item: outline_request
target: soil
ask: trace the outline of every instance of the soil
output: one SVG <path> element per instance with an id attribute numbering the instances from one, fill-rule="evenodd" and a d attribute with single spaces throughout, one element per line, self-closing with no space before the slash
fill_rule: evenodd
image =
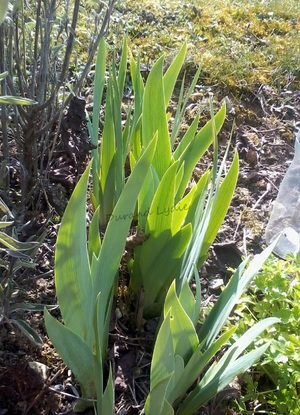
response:
<path id="1" fill-rule="evenodd" d="M 236 267 L 244 255 L 260 252 L 265 245 L 264 230 L 279 186 L 293 154 L 295 123 L 299 119 L 300 103 L 300 92 L 293 90 L 291 84 L 279 92 L 266 85 L 257 87 L 256 91 L 238 99 L 223 94 L 215 87 L 210 88 L 215 94 L 215 105 L 225 99 L 227 104 L 227 119 L 219 138 L 221 147 L 224 148 L 232 131 L 232 153 L 235 148 L 240 155 L 240 168 L 238 184 L 228 214 L 213 246 L 204 267 L 199 271 L 203 290 L 203 304 L 213 301 L 220 294 L 220 287 L 229 279 L 228 267 Z M 5 323 L 0 326 L 0 415 L 54 415 L 73 414 L 72 407 L 80 391 L 71 373 L 60 359 L 47 338 L 41 313 L 35 312 L 15 312 L 14 318 L 18 315 L 29 323 L 39 334 L 43 340 L 41 348 L 34 345 L 12 325 Z M 128 331 L 121 320 L 115 320 L 112 325 L 110 336 L 111 358 L 114 369 L 116 397 L 116 414 L 139 415 L 149 388 L 147 379 L 151 357 L 153 335 L 157 322 L 152 320 L 145 323 L 143 336 L 137 336 L 134 331 Z M 36 265 L 34 269 L 19 270 L 14 277 L 13 283 L 18 292 L 13 301 L 25 301 L 35 303 L 52 304 L 56 303 L 53 270 L 55 244 L 58 227 L 53 215 L 48 222 L 45 218 L 48 212 L 40 212 L 39 216 L 29 219 L 22 229 L 24 239 L 36 233 L 36 229 L 45 229 L 47 233 L 46 237 L 35 258 Z M 241 384 L 237 381 L 198 413 L 205 414 L 235 413 L 228 409 L 227 401 L 238 395 Z M 206 90 L 198 86 L 188 108 L 190 118 L 200 105 L 197 96 L 206 97 Z M 195 179 L 206 165 L 208 158 L 200 161 L 195 172 Z M 70 181 L 74 172 L 69 171 Z M 201 106 L 206 105 L 202 97 Z M 54 208 L 58 210 L 64 207 L 55 207 L 53 203 Z M 60 314 L 56 309 L 54 315 Z"/>

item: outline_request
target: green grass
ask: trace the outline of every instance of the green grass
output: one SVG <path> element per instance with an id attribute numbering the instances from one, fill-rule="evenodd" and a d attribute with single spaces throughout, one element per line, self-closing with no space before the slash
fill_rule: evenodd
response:
<path id="1" fill-rule="evenodd" d="M 233 1 L 213 0 L 208 2 L 203 0 L 185 1 L 174 0 L 166 1 L 145 0 L 141 3 L 134 0 L 125 0 L 122 15 L 122 19 L 129 36 L 129 44 L 134 53 L 139 53 L 143 62 L 148 65 L 163 52 L 171 58 L 185 40 L 188 44 L 189 63 L 193 65 L 200 65 L 202 69 L 202 81 L 207 84 L 216 84 L 237 94 L 254 89 L 262 84 L 266 84 L 281 88 L 285 86 L 292 80 L 294 89 L 299 86 L 300 76 L 299 62 L 298 58 L 300 53 L 300 9 L 298 5 L 298 0 L 271 0 Z"/>

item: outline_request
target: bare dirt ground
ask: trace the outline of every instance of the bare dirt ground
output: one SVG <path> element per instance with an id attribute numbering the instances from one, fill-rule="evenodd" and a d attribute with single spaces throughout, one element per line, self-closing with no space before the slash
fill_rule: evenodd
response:
<path id="1" fill-rule="evenodd" d="M 232 132 L 232 150 L 236 149 L 240 157 L 240 170 L 238 184 L 227 216 L 204 268 L 199 271 L 203 288 L 203 302 L 218 296 L 221 285 L 228 280 L 227 267 L 237 267 L 242 255 L 261 251 L 264 246 L 264 230 L 269 216 L 272 203 L 276 196 L 279 186 L 293 154 L 295 122 L 300 119 L 300 92 L 293 90 L 293 85 L 288 85 L 279 92 L 266 85 L 260 85 L 253 93 L 238 100 L 233 97 L 222 94 L 217 87 L 198 86 L 187 110 L 187 117 L 192 117 L 198 109 L 206 106 L 208 88 L 214 93 L 216 106 L 225 100 L 227 104 L 227 120 L 219 137 L 220 145 L 224 147 Z M 7 324 L 0 325 L 0 415 L 56 415 L 71 414 L 77 391 L 77 385 L 68 369 L 61 361 L 49 342 L 44 327 L 42 314 L 24 312 L 20 314 L 37 330 L 44 340 L 44 345 L 40 348 L 35 347 L 23 336 Z M 147 376 L 151 359 L 152 329 L 146 326 L 143 338 L 125 330 L 121 320 L 113 323 L 110 338 L 111 351 L 110 358 L 113 362 L 116 390 L 116 414 L 140 415 L 148 389 Z M 53 276 L 53 266 L 56 236 L 59 224 L 52 218 L 46 225 L 47 236 L 36 257 L 37 267 L 33 270 L 19 271 L 14 279 L 15 286 L 19 288 L 18 295 L 23 301 L 54 304 L 56 300 Z M 23 236 L 28 237 L 36 227 L 41 227 L 45 221 L 42 211 L 39 217 L 31 218 L 23 230 Z M 198 413 L 205 414 L 220 414 L 225 413 L 216 403 L 212 402 Z M 209 155 L 207 159 L 201 160 L 195 172 L 195 179 L 207 164 Z M 226 408 L 227 413 L 235 413 Z"/>

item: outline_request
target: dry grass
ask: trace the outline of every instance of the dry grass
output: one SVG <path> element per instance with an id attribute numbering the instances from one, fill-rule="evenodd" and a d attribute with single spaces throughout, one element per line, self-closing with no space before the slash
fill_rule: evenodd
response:
<path id="1" fill-rule="evenodd" d="M 253 89 L 262 84 L 267 84 L 273 87 L 283 88 L 288 85 L 293 89 L 298 88 L 300 79 L 299 57 L 300 53 L 300 11 L 297 0 L 254 0 L 250 1 L 240 0 L 233 1 L 225 0 L 194 0 L 186 1 L 176 0 L 164 1 L 146 0 L 139 2 L 132 0 L 125 0 L 120 7 L 123 24 L 129 36 L 130 44 L 133 51 L 140 54 L 142 61 L 146 64 L 150 64 L 163 52 L 168 56 L 172 57 L 178 48 L 185 40 L 188 44 L 189 58 L 190 64 L 202 65 L 202 81 L 207 84 L 217 84 L 237 95 Z"/>

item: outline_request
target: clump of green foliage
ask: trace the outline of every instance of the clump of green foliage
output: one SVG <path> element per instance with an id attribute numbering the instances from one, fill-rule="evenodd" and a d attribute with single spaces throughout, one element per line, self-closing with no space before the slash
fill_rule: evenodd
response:
<path id="1" fill-rule="evenodd" d="M 256 400 L 260 405 L 260 409 L 264 409 L 269 414 L 285 414 L 289 413 L 300 414 L 299 401 L 300 369 L 300 324 L 299 320 L 300 306 L 300 258 L 283 261 L 271 255 L 253 281 L 250 290 L 242 296 L 231 320 L 231 326 L 239 325 L 235 335 L 237 336 L 258 321 L 269 316 L 276 316 L 282 321 L 276 328 L 276 333 L 273 328 L 267 329 L 261 339 L 256 341 L 256 347 L 263 341 L 271 341 L 271 345 L 261 361 L 255 368 L 253 377 L 247 375 L 245 379 L 245 391 L 238 403 L 240 409 L 246 410 L 248 401 Z"/>
<path id="2" fill-rule="evenodd" d="M 202 67 L 202 75 L 206 83 L 218 83 L 224 87 L 239 93 L 246 90 L 253 90 L 257 85 L 266 84 L 274 86 L 286 85 L 288 80 L 295 80 L 295 89 L 299 83 L 299 67 L 297 60 L 299 53 L 299 30 L 300 26 L 299 9 L 297 0 L 279 2 L 275 0 L 263 1 L 252 0 L 246 2 L 242 0 L 231 1 L 215 0 L 209 2 L 205 1 L 157 1 L 147 0 L 143 2 L 143 7 L 131 0 L 127 0 L 125 15 L 127 28 L 131 41 L 141 53 L 144 63 L 149 63 L 163 51 L 171 54 L 175 47 L 184 41 L 188 43 L 191 61 Z"/>
<path id="3" fill-rule="evenodd" d="M 263 330 L 280 320 L 273 317 L 260 321 L 236 339 L 217 362 L 214 358 L 225 346 L 235 331 L 234 327 L 224 333 L 220 332 L 237 300 L 271 252 L 271 246 L 249 264 L 247 259 L 240 265 L 203 323 L 199 325 L 201 290 L 198 272 L 219 229 L 232 197 L 238 173 L 238 158 L 236 154 L 229 169 L 224 173 L 227 151 L 219 167 L 217 133 L 224 122 L 226 111 L 225 105 L 217 112 L 207 124 L 198 131 L 199 115 L 193 122 L 182 138 L 177 138 L 186 104 L 183 82 L 171 132 L 169 128 L 168 104 L 185 57 L 186 45 L 182 47 L 167 70 L 163 71 L 163 56 L 153 65 L 145 85 L 140 73 L 139 61 L 130 58 L 131 75 L 134 88 L 134 103 L 124 123 L 121 117 L 121 99 L 123 95 L 127 63 L 127 45 L 125 40 L 119 66 L 112 62 L 106 94 L 105 120 L 101 143 L 98 143 L 99 111 L 105 82 L 106 46 L 103 40 L 99 44 L 95 74 L 93 118 L 88 121 L 92 139 L 94 144 L 93 159 L 76 186 L 63 216 L 58 236 L 55 257 L 55 281 L 57 298 L 62 316 L 63 324 L 45 310 L 45 322 L 49 337 L 60 356 L 72 371 L 81 388 L 82 396 L 75 405 L 75 410 L 79 412 L 94 405 L 98 414 L 114 414 L 114 394 L 113 367 L 106 371 L 109 325 L 115 305 L 114 297 L 120 280 L 128 280 L 129 302 L 134 303 L 137 329 L 141 328 L 141 317 L 148 319 L 153 316 L 160 317 L 161 324 L 156 335 L 150 370 L 150 390 L 145 402 L 144 415 L 191 415 L 217 394 L 238 375 L 256 362 L 270 345 L 266 341 L 248 354 L 245 350 Z M 198 182 L 188 187 L 195 164 L 212 143 L 214 151 L 212 166 L 206 169 Z M 134 248 L 133 256 L 122 262 L 129 236 L 133 234 L 145 236 Z M 93 212 L 87 233 L 86 203 L 88 194 L 90 171 L 93 178 L 93 187 L 89 193 Z M 191 291 L 189 283 L 194 276 L 196 281 L 196 295 Z M 122 275 L 124 267 L 128 274 Z M 192 88 L 197 79 L 197 73 Z"/>

